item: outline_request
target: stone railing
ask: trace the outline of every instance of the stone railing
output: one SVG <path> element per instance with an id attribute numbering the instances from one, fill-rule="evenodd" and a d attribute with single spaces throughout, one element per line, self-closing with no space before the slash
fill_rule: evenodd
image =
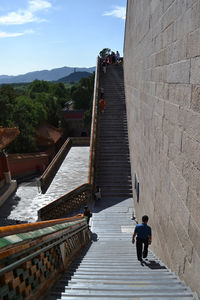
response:
<path id="1" fill-rule="evenodd" d="M 62 146 L 49 165 L 45 171 L 41 176 L 39 180 L 42 193 L 45 193 L 52 181 L 59 168 L 67 154 L 71 148 L 72 144 L 72 142 L 70 138 L 68 138 Z"/>
<path id="2" fill-rule="evenodd" d="M 41 220 L 48 220 L 55 219 L 63 217 L 68 216 L 73 213 L 76 212 L 84 205 L 91 201 L 91 192 L 92 188 L 90 184 L 83 184 L 74 190 L 68 193 L 47 205 L 41 208 L 38 212 L 38 219 Z"/>
<path id="3" fill-rule="evenodd" d="M 1 227 L 0 234 L 1 235 L 0 242 L 0 299 L 20 299 L 35 300 L 44 298 L 45 293 L 49 290 L 62 272 L 67 269 L 81 249 L 89 243 L 90 239 L 90 235 L 87 223 L 83 216 L 77 216 L 73 218 L 28 224 L 17 225 L 13 226 Z"/>
<path id="4" fill-rule="evenodd" d="M 100 69 L 100 61 L 98 56 L 95 75 L 95 79 L 93 101 L 92 124 L 91 128 L 90 147 L 89 175 L 88 183 L 83 185 L 68 193 L 54 201 L 42 208 L 38 212 L 38 216 L 39 220 L 46 220 L 64 217 L 68 216 L 75 213 L 80 210 L 82 206 L 93 200 L 93 194 L 95 186 L 96 158 L 97 147 L 98 117 L 98 106 Z M 70 149 L 72 145 L 79 145 L 84 143 L 88 144 L 88 138 L 69 138 L 60 150 L 62 154 L 58 154 L 44 173 L 40 178 L 41 186 L 42 191 L 46 191 L 51 181 L 57 170 L 57 165 L 61 165 L 60 158 L 61 155 L 65 156 Z"/>
<path id="5" fill-rule="evenodd" d="M 44 172 L 41 176 L 39 180 L 42 193 L 45 193 L 51 183 L 59 168 L 66 156 L 70 150 L 72 146 L 89 146 L 90 144 L 90 142 L 89 137 L 69 137 L 65 142 L 59 151 L 55 156 Z"/>
<path id="6" fill-rule="evenodd" d="M 90 155 L 89 172 L 89 176 L 88 180 L 89 182 L 92 186 L 92 190 L 94 191 L 95 185 L 96 162 L 97 143 L 98 123 L 98 107 L 99 89 L 100 69 L 100 60 L 98 56 L 97 61 L 95 76 L 95 80 L 94 89 L 93 101 L 92 120 L 91 132 L 90 145 Z"/>
<path id="7" fill-rule="evenodd" d="M 70 138 L 72 141 L 72 146 L 90 146 L 90 137 L 70 137 Z"/>

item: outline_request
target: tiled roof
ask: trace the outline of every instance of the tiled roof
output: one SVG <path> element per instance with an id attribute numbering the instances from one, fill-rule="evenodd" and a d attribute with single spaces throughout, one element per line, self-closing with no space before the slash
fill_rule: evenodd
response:
<path id="1" fill-rule="evenodd" d="M 13 128 L 3 128 L 1 125 L 0 127 L 0 150 L 4 149 L 7 145 L 11 143 L 19 134 L 20 132 L 18 128 L 17 127 Z"/>
<path id="2" fill-rule="evenodd" d="M 62 129 L 59 129 L 49 124 L 45 123 L 39 127 L 37 131 L 38 131 L 38 140 L 46 140 L 48 144 L 51 143 L 51 144 L 54 143 L 54 144 L 61 138 L 62 134 Z"/>

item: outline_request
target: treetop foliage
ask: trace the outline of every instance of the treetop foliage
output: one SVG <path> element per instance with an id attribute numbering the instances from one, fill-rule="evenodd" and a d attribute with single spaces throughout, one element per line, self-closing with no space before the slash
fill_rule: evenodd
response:
<path id="1" fill-rule="evenodd" d="M 36 80 L 28 85 L 25 85 L 24 89 L 14 88 L 13 85 L 4 85 L 0 86 L 0 126 L 7 127 L 19 127 L 20 133 L 18 137 L 8 146 L 7 151 L 12 152 L 32 152 L 37 151 L 36 140 L 37 131 L 36 130 L 39 125 L 45 121 L 54 126 L 58 127 L 61 123 L 64 127 L 64 123 L 62 111 L 68 101 L 72 100 L 74 109 L 82 109 L 89 111 L 91 110 L 94 82 L 94 73 L 90 77 L 81 79 L 78 83 L 67 89 L 64 83 L 59 82 L 59 83 Z M 86 126 L 90 127 L 90 113 L 87 112 Z"/>
<path id="2" fill-rule="evenodd" d="M 105 58 L 111 54 L 111 49 L 109 48 L 106 48 L 102 49 L 99 53 L 100 58 Z"/>

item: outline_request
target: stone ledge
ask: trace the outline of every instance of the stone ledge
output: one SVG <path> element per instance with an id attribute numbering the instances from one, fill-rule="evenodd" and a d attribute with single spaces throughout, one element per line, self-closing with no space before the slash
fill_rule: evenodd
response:
<path id="1" fill-rule="evenodd" d="M 16 180 L 12 180 L 10 184 L 5 185 L 0 191 L 0 206 L 3 205 L 4 202 L 15 192 L 17 188 L 17 184 Z"/>

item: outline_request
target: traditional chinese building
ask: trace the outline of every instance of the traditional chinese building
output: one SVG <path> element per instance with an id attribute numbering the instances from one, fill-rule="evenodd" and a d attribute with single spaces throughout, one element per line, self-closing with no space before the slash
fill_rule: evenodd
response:
<path id="1" fill-rule="evenodd" d="M 59 128 L 57 128 L 47 123 L 43 123 L 37 130 L 37 134 L 38 136 L 36 142 L 38 147 L 40 151 L 43 151 L 49 154 L 50 159 L 52 159 L 62 145 L 63 130 Z"/>
<path id="2" fill-rule="evenodd" d="M 70 136 L 87 136 L 88 134 L 87 130 L 84 127 L 84 123 L 83 118 L 85 111 L 85 110 L 66 109 L 63 110 L 63 114 L 66 124 L 67 124 L 68 134 Z"/>
<path id="3" fill-rule="evenodd" d="M 9 167 L 8 158 L 6 152 L 4 151 L 5 147 L 13 141 L 17 136 L 20 133 L 18 128 L 6 128 L 0 127 L 0 205 L 2 205 L 5 201 L 15 190 L 17 186 L 17 185 L 16 181 L 11 179 L 10 171 Z"/>

